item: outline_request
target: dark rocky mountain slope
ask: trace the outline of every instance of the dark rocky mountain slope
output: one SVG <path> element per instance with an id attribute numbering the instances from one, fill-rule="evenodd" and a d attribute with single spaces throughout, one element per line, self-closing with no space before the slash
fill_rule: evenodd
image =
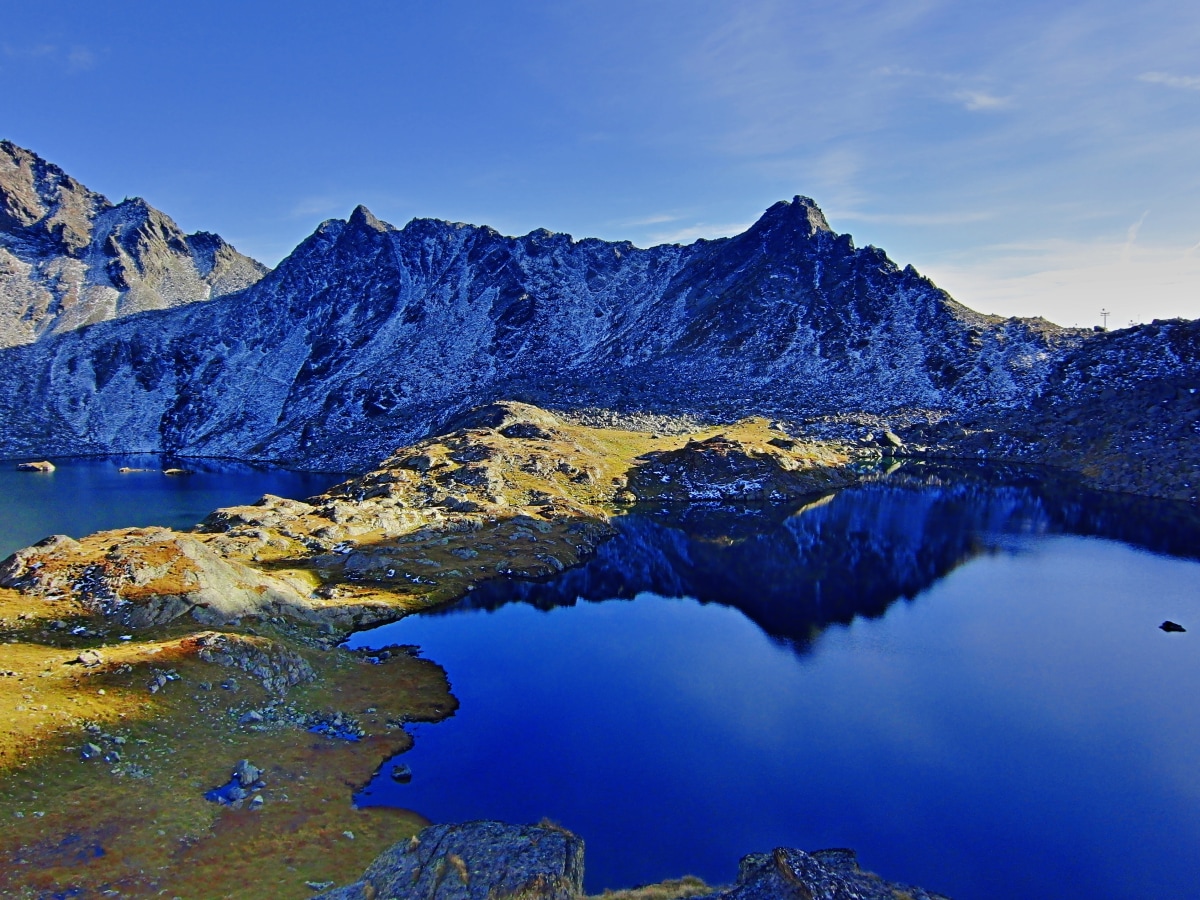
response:
<path id="1" fill-rule="evenodd" d="M 5 143 L 0 146 L 0 329 L 11 346 L 0 351 L 0 455 L 146 451 L 268 460 L 312 468 L 367 467 L 401 445 L 435 432 L 469 408 L 510 398 L 562 410 L 630 412 L 730 421 L 755 413 L 782 419 L 793 432 L 868 443 L 895 431 L 907 452 L 1023 460 L 1073 468 L 1101 486 L 1193 500 L 1200 457 L 1200 323 L 1176 321 L 1104 333 L 1059 328 L 1041 319 L 1002 319 L 970 311 L 909 267 L 901 269 L 876 247 L 856 248 L 850 236 L 834 233 L 811 199 L 775 203 L 750 230 L 733 238 L 647 248 L 542 231 L 510 238 L 488 228 L 417 218 L 398 230 L 358 207 L 347 221 L 327 220 L 269 275 L 213 235 L 184 235 L 164 216 L 137 200 L 113 206 L 35 156 Z"/>
<path id="2" fill-rule="evenodd" d="M 85 325 L 152 309 L 162 309 L 225 295 L 255 283 L 268 269 L 237 251 L 217 235 L 201 232 L 187 236 L 170 218 L 137 197 L 115 205 L 32 152 L 0 140 L 0 347 L 20 345 Z"/>
<path id="3" fill-rule="evenodd" d="M 750 230 L 734 238 L 648 248 L 539 231 L 515 239 L 481 227 L 419 219 L 397 230 L 358 207 L 348 221 L 327 221 L 271 273 L 249 289 L 222 299 L 108 322 L 0 353 L 0 453 L 95 452 L 136 449 L 266 459 L 317 467 L 367 464 L 471 407 L 502 397 L 564 408 L 596 407 L 725 418 L 761 413 L 792 418 L 851 409 L 881 413 L 913 406 L 959 413 L 985 405 L 1012 406 L 1039 392 L 1063 352 L 1085 337 L 1040 320 L 1004 320 L 978 314 L 957 303 L 910 267 L 899 269 L 877 247 L 855 248 L 850 236 L 833 233 L 813 201 L 800 197 L 771 207 Z"/>

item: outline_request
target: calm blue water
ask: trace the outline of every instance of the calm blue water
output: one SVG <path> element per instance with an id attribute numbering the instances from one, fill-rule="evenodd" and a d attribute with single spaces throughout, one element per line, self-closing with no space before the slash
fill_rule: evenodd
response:
<path id="1" fill-rule="evenodd" d="M 254 502 L 266 492 L 299 500 L 322 491 L 341 479 L 335 474 L 301 473 L 214 460 L 188 460 L 166 463 L 158 456 L 134 455 L 104 458 L 55 459 L 55 473 L 29 473 L 15 471 L 16 460 L 0 461 L 0 559 L 50 534 L 61 533 L 77 538 L 98 530 L 121 527 L 158 525 L 182 529 L 190 528 L 216 508 Z M 180 477 L 164 476 L 161 471 L 166 465 L 184 467 L 194 474 Z M 151 471 L 120 474 L 119 467 L 144 468 Z"/>
<path id="2" fill-rule="evenodd" d="M 411 618 L 355 637 L 355 646 L 414 643 L 447 670 L 461 708 L 445 723 L 415 726 L 416 746 L 400 758 L 415 773 L 411 784 L 396 784 L 386 763 L 356 801 L 407 807 L 439 822 L 492 817 L 525 823 L 548 816 L 586 838 L 589 890 L 642 883 L 691 872 L 717 883 L 732 881 L 740 855 L 779 846 L 856 848 L 864 867 L 959 898 L 1193 898 L 1200 895 L 1200 703 L 1200 527 L 1188 508 L 1054 492 L 1032 484 L 900 485 L 856 488 L 808 511 L 694 509 L 678 516 L 630 516 L 592 563 L 550 582 L 479 590 L 457 611 Z M 1168 618 L 1193 630 L 1168 635 L 1156 627 Z"/>

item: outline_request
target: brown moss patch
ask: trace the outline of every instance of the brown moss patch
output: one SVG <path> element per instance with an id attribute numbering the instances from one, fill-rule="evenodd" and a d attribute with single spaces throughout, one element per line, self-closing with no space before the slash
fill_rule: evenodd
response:
<path id="1" fill-rule="evenodd" d="M 293 688 L 285 701 L 277 700 L 247 673 L 200 660 L 195 637 L 130 642 L 100 649 L 105 662 L 90 668 L 69 664 L 75 649 L 22 644 L 0 644 L 0 668 L 24 667 L 35 678 L 18 681 L 17 703 L 5 692 L 0 701 L 37 709 L 37 714 L 6 716 L 19 727 L 4 734 L 0 806 L 0 894 L 17 897 L 67 889 L 118 890 L 123 894 L 205 897 L 309 896 L 305 881 L 348 881 L 388 845 L 427 824 L 418 815 L 391 810 L 351 808 L 350 797 L 387 758 L 408 748 L 412 739 L 397 723 L 408 720 L 438 720 L 455 708 L 443 671 L 433 663 L 401 654 L 374 666 L 348 653 L 298 649 L 319 673 L 318 681 Z M 342 712 L 355 718 L 367 736 L 356 744 L 309 733 L 287 718 L 251 725 L 237 723 L 242 710 L 266 708 L 273 701 L 301 713 Z M 263 804 L 258 809 L 233 809 L 204 800 L 203 793 L 228 781 L 234 764 L 245 757 L 264 770 Z M 93 742 L 105 757 L 82 760 L 80 749 Z M 174 677 L 153 694 L 148 688 L 163 671 Z M 235 693 L 218 684 L 233 675 L 239 683 Z"/>
<path id="2" fill-rule="evenodd" d="M 593 895 L 591 900 L 681 900 L 685 898 L 706 895 L 718 889 L 709 886 L 701 878 L 689 875 L 678 879 L 670 879 L 658 883 L 625 890 L 607 890 L 598 895 Z"/>

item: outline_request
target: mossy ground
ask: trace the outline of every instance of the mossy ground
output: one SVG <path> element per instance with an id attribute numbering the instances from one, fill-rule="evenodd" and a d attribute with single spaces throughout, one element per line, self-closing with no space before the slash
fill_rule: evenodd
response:
<path id="1" fill-rule="evenodd" d="M 712 893 L 718 889 L 708 885 L 701 879 L 694 876 L 684 876 L 684 877 L 624 890 L 608 890 L 591 898 L 591 900 L 685 900 L 685 898 L 701 896 Z"/>
<path id="2" fill-rule="evenodd" d="M 88 668 L 74 661 L 81 647 L 96 640 L 21 641 L 0 645 L 0 670 L 13 672 L 0 699 L 0 714 L 5 722 L 0 751 L 0 895 L 37 897 L 75 888 L 92 897 L 111 890 L 130 896 L 224 897 L 309 896 L 305 881 L 345 881 L 357 876 L 382 848 L 427 824 L 417 814 L 383 809 L 356 810 L 349 800 L 354 789 L 366 783 L 382 761 L 407 748 L 412 740 L 397 723 L 407 720 L 439 720 L 456 708 L 443 671 L 435 663 L 401 654 L 377 666 L 342 651 L 302 650 L 317 672 L 317 681 L 294 687 L 283 702 L 300 711 L 353 713 L 369 735 L 353 743 L 306 732 L 295 723 L 268 724 L 261 730 L 237 723 L 242 710 L 261 708 L 274 699 L 247 673 L 200 660 L 185 637 L 159 634 L 101 647 L 104 663 Z M 262 808 L 235 810 L 204 800 L 203 793 L 228 781 L 234 764 L 245 757 L 265 771 Z M 6 590 L 0 596 L 7 634 L 25 634 L 37 621 L 27 599 Z M 120 758 L 81 760 L 81 747 L 90 742 Z M 161 670 L 179 676 L 153 694 L 148 686 Z M 233 676 L 239 684 L 236 693 L 222 689 L 220 683 Z M 52 610 L 59 618 L 67 611 L 55 603 Z M 262 625 L 256 631 L 279 639 Z"/>

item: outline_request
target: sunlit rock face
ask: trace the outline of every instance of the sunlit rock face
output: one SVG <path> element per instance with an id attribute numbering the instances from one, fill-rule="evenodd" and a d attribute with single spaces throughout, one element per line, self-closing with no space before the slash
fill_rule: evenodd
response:
<path id="1" fill-rule="evenodd" d="M 115 204 L 79 183 L 60 168 L 7 141 L 0 141 L 0 347 L 26 344 L 82 326 L 151 309 L 164 309 L 223 296 L 247 287 L 261 278 L 267 268 L 238 252 L 217 235 L 201 232 L 187 236 L 170 218 L 137 197 Z"/>
<path id="2" fill-rule="evenodd" d="M 1061 352 L 1084 338 L 1039 320 L 999 320 L 963 307 L 910 267 L 901 270 L 877 247 L 856 248 L 850 236 L 833 233 L 813 201 L 799 197 L 773 205 L 751 229 L 735 238 L 645 248 L 540 231 L 512 238 L 485 227 L 418 219 L 397 230 L 359 207 L 349 219 L 326 221 L 274 271 L 236 295 L 102 323 L 0 354 L 0 453 L 141 449 L 268 459 L 310 466 L 367 464 L 478 404 L 509 397 L 566 408 L 586 406 L 733 417 L 754 413 L 795 417 L 850 409 L 880 412 L 915 407 L 961 411 L 983 405 L 1016 405 L 1039 390 Z M 107 246 L 97 223 L 119 212 L 82 193 L 92 235 L 87 246 Z M 43 221 L 22 206 L 9 218 Z M 162 229 L 147 241 L 173 246 Z M 199 244 L 195 237 L 174 245 L 174 253 Z M 159 221 L 144 207 L 143 222 Z"/>

